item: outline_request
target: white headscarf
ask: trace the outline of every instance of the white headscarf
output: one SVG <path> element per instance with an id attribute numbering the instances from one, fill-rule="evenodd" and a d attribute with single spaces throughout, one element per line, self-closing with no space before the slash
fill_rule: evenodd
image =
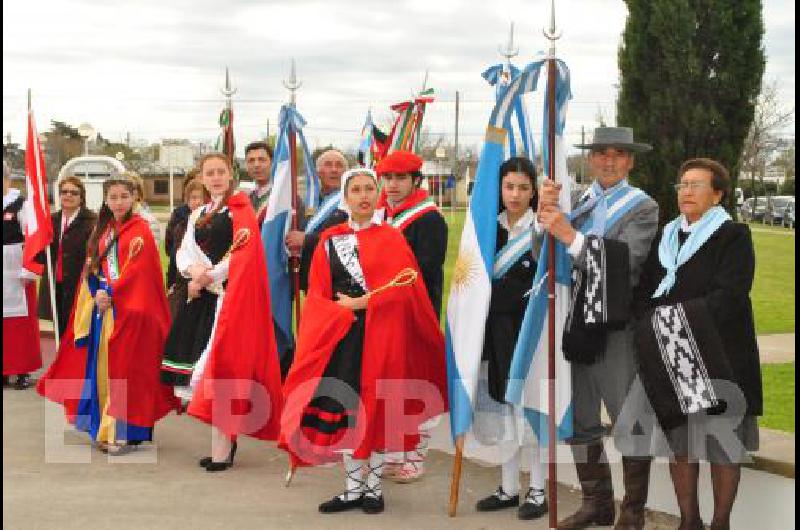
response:
<path id="1" fill-rule="evenodd" d="M 345 172 L 342 177 L 341 184 L 341 194 L 340 198 L 339 209 L 347 213 L 349 218 L 351 214 L 349 207 L 346 202 L 346 189 L 347 185 L 352 178 L 358 175 L 365 175 L 370 176 L 377 185 L 377 176 L 375 172 L 368 168 L 355 168 Z M 383 209 L 376 209 L 371 222 L 374 224 L 381 224 L 383 217 Z"/>

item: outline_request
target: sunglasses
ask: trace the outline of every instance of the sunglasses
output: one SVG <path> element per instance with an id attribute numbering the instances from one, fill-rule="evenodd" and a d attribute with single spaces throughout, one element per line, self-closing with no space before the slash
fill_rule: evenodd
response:
<path id="1" fill-rule="evenodd" d="M 62 189 L 61 191 L 60 189 L 60 195 L 80 196 L 81 194 L 79 190 Z"/>

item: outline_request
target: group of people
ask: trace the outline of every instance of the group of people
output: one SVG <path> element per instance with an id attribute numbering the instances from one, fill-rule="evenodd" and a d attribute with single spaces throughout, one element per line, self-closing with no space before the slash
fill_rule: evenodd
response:
<path id="1" fill-rule="evenodd" d="M 165 290 L 158 245 L 131 175 L 114 176 L 103 183 L 104 203 L 97 216 L 85 209 L 85 191 L 79 178 L 68 177 L 58 183 L 61 210 L 53 214 L 52 268 L 56 279 L 56 309 L 63 336 L 57 357 L 36 386 L 41 395 L 64 405 L 69 420 L 107 454 L 122 454 L 153 438 L 154 423 L 172 411 L 184 412 L 212 426 L 211 452 L 198 463 L 209 473 L 232 468 L 240 435 L 275 441 L 289 454 L 293 467 L 343 461 L 346 489 L 318 507 L 323 514 L 358 509 L 370 514 L 384 511 L 382 477 L 408 483 L 422 477 L 432 421 L 448 411 L 447 369 L 440 318 L 448 228 L 435 203 L 422 187 L 421 157 L 397 150 L 369 168 L 351 168 L 339 150 L 324 151 L 316 161 L 322 189 L 319 205 L 297 205 L 297 228 L 286 232 L 285 246 L 298 263 L 304 297 L 296 341 L 282 345 L 271 315 L 267 263 L 260 230 L 269 201 L 271 148 L 259 141 L 246 148 L 246 170 L 257 186 L 249 195 L 236 191 L 232 166 L 222 153 L 205 154 L 184 187 L 185 204 L 174 211 L 163 242 L 169 259 Z M 566 248 L 572 264 L 572 295 L 561 347 L 572 366 L 573 395 L 571 444 L 583 495 L 581 509 L 558 524 L 561 529 L 615 524 L 618 529 L 643 528 L 652 458 L 668 457 L 684 530 L 702 528 L 697 496 L 699 460 L 710 461 L 715 504 L 712 528 L 728 528 L 743 459 L 759 445 L 756 417 L 762 413 L 760 370 L 750 298 L 755 262 L 748 226 L 733 222 L 723 207 L 731 183 L 726 168 L 711 159 L 690 159 L 678 170 L 677 194 L 680 216 L 659 230 L 657 202 L 627 182 L 636 154 L 651 149 L 624 127 L 600 127 L 585 148 L 595 181 L 565 212 L 559 204 L 560 184 L 538 177 L 532 161 L 514 156 L 498 168 L 497 255 L 522 241 L 522 250 L 494 275 L 482 353 L 488 394 L 498 407 L 504 407 L 510 367 L 544 237 L 551 235 Z M 4 376 L 17 375 L 16 387 L 25 388 L 29 373 L 41 367 L 34 275 L 21 266 L 25 201 L 8 186 L 7 174 L 4 181 Z M 529 490 L 520 500 L 520 451 L 502 465 L 501 486 L 475 506 L 481 512 L 517 507 L 520 519 L 535 519 L 546 513 L 543 451 L 533 451 Z M 601 405 L 607 410 L 622 459 L 625 493 L 617 519 L 609 465 L 604 451 Z"/>

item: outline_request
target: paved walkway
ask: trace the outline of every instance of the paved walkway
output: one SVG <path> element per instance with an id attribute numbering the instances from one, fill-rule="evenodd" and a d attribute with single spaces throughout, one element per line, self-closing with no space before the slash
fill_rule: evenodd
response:
<path id="1" fill-rule="evenodd" d="M 762 363 L 786 363 L 795 361 L 795 333 L 784 334 L 762 335 L 757 338 L 760 356 Z"/>

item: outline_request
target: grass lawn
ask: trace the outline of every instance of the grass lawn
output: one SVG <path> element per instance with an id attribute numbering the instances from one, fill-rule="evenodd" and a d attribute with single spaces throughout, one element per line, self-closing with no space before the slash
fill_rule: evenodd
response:
<path id="1" fill-rule="evenodd" d="M 756 274 L 754 286 L 751 292 L 758 334 L 790 333 L 795 331 L 795 261 L 794 252 L 795 240 L 794 231 L 777 227 L 771 227 L 759 223 L 751 225 L 756 254 Z M 448 244 L 444 273 L 443 314 L 446 314 L 446 304 L 449 293 L 450 278 L 458 250 L 465 214 L 463 210 L 452 213 L 446 207 L 444 214 L 449 227 Z"/>
<path id="2" fill-rule="evenodd" d="M 795 362 L 794 363 L 763 365 L 762 370 L 764 397 L 764 414 L 759 420 L 759 424 L 764 427 L 794 433 L 795 429 Z"/>
<path id="3" fill-rule="evenodd" d="M 751 294 L 758 334 L 790 333 L 795 331 L 795 238 L 794 231 L 790 232 L 786 229 L 772 228 L 755 225 L 752 233 L 756 255 L 756 268 L 755 281 Z"/>

